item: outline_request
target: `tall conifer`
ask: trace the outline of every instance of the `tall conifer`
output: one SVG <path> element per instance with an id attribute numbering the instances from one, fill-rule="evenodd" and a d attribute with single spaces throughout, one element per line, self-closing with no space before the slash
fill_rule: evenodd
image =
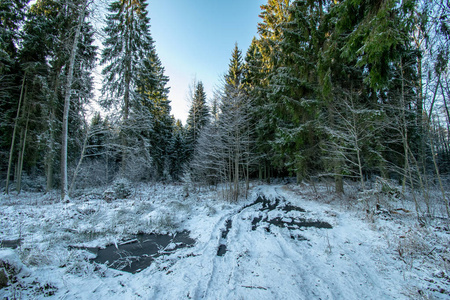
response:
<path id="1" fill-rule="evenodd" d="M 160 101 L 166 101 L 167 91 L 164 85 L 167 81 L 155 52 L 154 43 L 150 33 L 149 19 L 147 15 L 147 5 L 144 0 L 119 0 L 111 3 L 106 21 L 105 32 L 107 36 L 104 45 L 101 62 L 104 66 L 103 72 L 105 76 L 103 90 L 106 96 L 103 103 L 106 107 L 117 107 L 120 113 L 121 123 L 122 157 L 122 173 L 124 174 L 127 167 L 127 153 L 132 149 L 136 150 L 135 154 L 141 159 L 149 155 L 147 147 L 154 126 L 155 94 Z M 145 150 L 147 153 L 137 153 Z M 152 162 L 147 160 L 148 165 Z"/>
<path id="2" fill-rule="evenodd" d="M 192 102 L 191 107 L 189 111 L 187 120 L 186 125 L 187 133 L 186 141 L 188 149 L 188 158 L 192 157 L 201 129 L 208 123 L 209 119 L 209 111 L 206 102 L 206 92 L 205 94 L 203 83 L 200 81 L 196 83 L 194 93 L 192 96 Z"/>

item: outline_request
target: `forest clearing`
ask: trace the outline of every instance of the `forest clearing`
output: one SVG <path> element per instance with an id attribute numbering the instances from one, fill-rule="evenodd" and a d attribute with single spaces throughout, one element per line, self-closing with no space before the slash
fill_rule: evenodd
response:
<path id="1" fill-rule="evenodd" d="M 450 299 L 450 2 L 446 0 L 254 0 L 250 1 L 170 0 L 0 0 L 0 299 L 15 299 L 345 299 Z"/>
<path id="2" fill-rule="evenodd" d="M 0 260 L 8 275 L 9 285 L 0 289 L 0 297 L 14 299 L 54 298 L 59 299 L 323 299 L 447 299 L 450 295 L 450 234 L 448 221 L 438 216 L 443 203 L 431 203 L 437 217 L 425 221 L 427 225 L 419 226 L 412 202 L 380 191 L 374 185 L 373 196 L 366 204 L 359 198 L 356 188 L 346 199 L 340 199 L 329 193 L 330 186 L 322 184 L 253 185 L 248 198 L 233 204 L 218 199 L 218 193 L 209 189 L 193 192 L 186 198 L 182 186 L 166 185 L 136 186 L 128 199 L 105 200 L 97 189 L 78 197 L 70 203 L 61 203 L 56 195 L 27 193 L 17 196 L 2 197 L 0 213 L 0 240 L 18 241 L 14 250 L 5 247 L 0 250 Z M 131 252 L 121 251 L 121 264 L 111 261 L 95 263 L 95 255 L 90 249 L 111 245 L 118 251 L 141 233 L 175 234 L 186 230 L 194 243 L 183 248 L 168 244 L 160 248 L 147 267 L 131 272 L 117 270 L 146 257 L 134 257 Z"/>

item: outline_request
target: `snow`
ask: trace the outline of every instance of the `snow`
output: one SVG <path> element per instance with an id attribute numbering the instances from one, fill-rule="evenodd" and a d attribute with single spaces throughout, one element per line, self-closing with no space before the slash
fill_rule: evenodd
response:
<path id="1" fill-rule="evenodd" d="M 3 268 L 7 267 L 6 268 L 10 269 L 17 275 L 24 276 L 28 276 L 30 273 L 28 269 L 20 260 L 16 252 L 15 252 L 11 249 L 0 249 L 0 264 Z"/>
<path id="2" fill-rule="evenodd" d="M 56 195 L 27 193 L 0 197 L 0 240 L 23 240 L 15 250 L 4 248 L 0 249 L 0 259 L 26 270 L 26 274 L 19 276 L 16 282 L 0 290 L 0 298 L 17 297 L 23 299 L 47 298 L 52 299 L 316 299 L 398 299 L 423 298 L 446 299 L 450 298 L 449 255 L 450 236 L 447 223 L 440 219 L 426 227 L 419 226 L 407 202 L 401 214 L 367 216 L 361 203 L 350 203 L 332 198 L 324 186 L 316 186 L 317 194 L 307 185 L 255 185 L 249 198 L 236 203 L 228 203 L 220 199 L 217 192 L 208 189 L 192 192 L 185 198 L 182 186 L 157 184 L 148 186 L 137 185 L 131 198 L 108 202 L 102 199 L 102 191 L 91 191 L 79 197 L 73 197 L 70 203 L 60 203 Z M 178 249 L 172 254 L 160 256 L 147 268 L 136 274 L 127 273 L 89 262 L 96 256 L 81 247 L 99 247 L 130 242 L 136 233 L 176 233 L 187 229 L 196 241 L 195 246 Z M 264 222 L 278 217 L 285 222 L 301 220 L 328 222 L 333 228 L 320 228 L 304 226 L 289 229 Z M 260 194 L 275 203 L 275 199 L 305 209 L 288 211 L 263 209 L 262 203 L 251 205 Z M 219 245 L 226 245 L 226 253 L 222 256 L 217 255 Z M 254 218 L 263 218 L 254 229 L 252 225 Z M 166 249 L 175 249 L 176 245 L 172 242 Z M 232 224 L 226 235 L 227 224 Z"/>

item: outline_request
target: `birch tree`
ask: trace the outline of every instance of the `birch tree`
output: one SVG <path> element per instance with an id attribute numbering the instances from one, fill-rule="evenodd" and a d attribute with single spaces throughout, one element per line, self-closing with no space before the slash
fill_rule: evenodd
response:
<path id="1" fill-rule="evenodd" d="M 68 164 L 67 157 L 68 149 L 67 151 L 68 143 L 68 131 L 69 119 L 70 105 L 72 90 L 73 78 L 74 74 L 75 60 L 77 55 L 78 47 L 80 36 L 82 26 L 84 22 L 85 14 L 88 4 L 88 0 L 84 0 L 80 6 L 78 23 L 75 32 L 72 46 L 70 52 L 69 66 L 65 88 L 64 108 L 62 128 L 62 139 L 61 162 L 61 184 L 62 188 L 61 195 L 61 199 L 65 201 L 65 202 L 69 201 L 68 177 L 67 168 Z"/>

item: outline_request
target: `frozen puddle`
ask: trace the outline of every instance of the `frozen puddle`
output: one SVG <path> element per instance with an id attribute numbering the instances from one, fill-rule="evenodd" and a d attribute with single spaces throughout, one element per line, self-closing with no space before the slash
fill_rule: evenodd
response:
<path id="1" fill-rule="evenodd" d="M 159 256 L 172 254 L 178 249 L 191 246 L 196 242 L 189 235 L 189 231 L 183 231 L 174 235 L 166 234 L 138 234 L 132 239 L 116 245 L 110 245 L 103 249 L 99 248 L 84 248 L 97 255 L 92 261 L 97 263 L 104 264 L 111 268 L 131 273 L 137 273 L 148 267 Z"/>
<path id="2" fill-rule="evenodd" d="M 304 209 L 293 205 L 283 199 L 277 198 L 272 201 L 263 196 L 259 196 L 254 202 L 243 207 L 238 213 L 239 215 L 243 210 L 251 208 L 257 209 L 266 216 L 262 216 L 254 217 L 251 223 L 252 225 L 252 231 L 255 231 L 259 226 L 263 226 L 266 232 L 270 234 L 270 225 L 274 225 L 283 228 L 287 228 L 289 231 L 294 230 L 305 230 L 306 228 L 333 229 L 330 223 L 318 220 L 312 220 L 296 217 L 286 217 L 288 218 L 277 217 L 270 219 L 268 218 L 267 213 L 277 210 L 286 213 L 293 211 L 307 213 Z M 222 230 L 222 234 L 219 246 L 217 250 L 217 256 L 224 256 L 227 251 L 226 241 L 228 233 L 232 226 L 231 218 L 226 221 L 225 228 Z M 298 234 L 291 234 L 290 238 L 302 241 L 308 239 Z"/>

